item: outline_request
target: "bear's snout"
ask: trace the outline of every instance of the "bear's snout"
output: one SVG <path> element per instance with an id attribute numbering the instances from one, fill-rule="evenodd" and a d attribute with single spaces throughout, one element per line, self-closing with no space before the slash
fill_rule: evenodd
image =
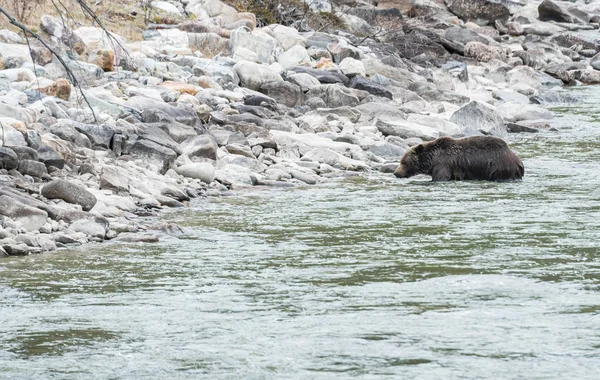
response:
<path id="1" fill-rule="evenodd" d="M 408 176 L 406 172 L 402 166 L 398 166 L 398 168 L 394 171 L 394 175 L 398 178 L 407 178 Z"/>

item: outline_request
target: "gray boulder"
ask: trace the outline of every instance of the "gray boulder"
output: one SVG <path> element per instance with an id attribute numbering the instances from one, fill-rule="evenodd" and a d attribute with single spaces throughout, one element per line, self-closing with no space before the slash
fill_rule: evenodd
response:
<path id="1" fill-rule="evenodd" d="M 293 69 L 296 73 L 308 74 L 317 79 L 320 83 L 325 84 L 329 84 L 340 83 L 345 85 L 349 83 L 349 78 L 341 72 L 330 70 L 315 69 L 303 66 L 299 66 Z"/>
<path id="2" fill-rule="evenodd" d="M 567 32 L 565 33 L 559 33 L 552 36 L 551 41 L 552 42 L 560 46 L 565 48 L 569 48 L 575 45 L 579 46 L 582 48 L 577 50 L 581 55 L 588 56 L 587 51 L 591 52 L 592 56 L 596 54 L 600 49 L 600 43 L 597 39 L 591 38 L 585 35 L 580 35 L 576 33 Z M 527 46 L 528 50 L 533 50 L 531 46 Z M 549 47 L 542 45 L 538 47 L 543 47 L 547 48 Z M 561 55 L 554 54 L 559 57 Z M 536 46 L 532 43 L 533 47 Z"/>
<path id="3" fill-rule="evenodd" d="M 355 107 L 360 103 L 358 98 L 342 85 L 334 84 L 330 85 L 322 85 L 315 87 L 308 91 L 307 98 L 315 98 L 313 97 L 321 98 L 329 108 L 332 108 L 344 106 L 348 106 Z"/>
<path id="4" fill-rule="evenodd" d="M 393 95 L 391 91 L 387 90 L 386 88 L 371 80 L 358 76 L 354 76 L 351 80 L 348 85 L 349 87 L 368 92 L 373 95 L 383 97 L 390 99 L 393 99 Z"/>
<path id="5" fill-rule="evenodd" d="M 53 166 L 59 169 L 64 168 L 65 160 L 62 155 L 50 147 L 46 145 L 41 145 L 38 150 L 38 159 L 46 165 L 46 167 Z"/>
<path id="6" fill-rule="evenodd" d="M 104 72 L 101 68 L 94 64 L 70 59 L 66 59 L 65 62 L 74 75 L 78 82 L 89 83 L 93 84 L 104 76 Z M 46 74 L 44 75 L 49 79 L 55 80 L 68 77 L 67 73 L 62 64 L 57 61 L 54 61 L 44 66 Z"/>
<path id="7" fill-rule="evenodd" d="M 162 129 L 156 127 L 154 126 L 142 125 L 138 127 L 138 132 L 139 136 L 143 139 L 149 140 L 157 144 L 161 145 L 174 151 L 177 153 L 180 153 L 179 144 L 174 140 Z"/>
<path id="8" fill-rule="evenodd" d="M 378 141 L 371 144 L 362 145 L 362 148 L 367 151 L 372 153 L 379 157 L 389 160 L 396 160 L 400 158 L 405 152 L 405 148 L 402 147 L 395 144 L 390 143 L 386 141 Z"/>
<path id="9" fill-rule="evenodd" d="M 473 101 L 454 112 L 450 119 L 450 121 L 465 128 L 465 135 L 481 134 L 490 135 L 501 137 L 505 137 L 507 134 L 507 130 L 502 117 L 495 111 L 479 102 Z"/>
<path id="10" fill-rule="evenodd" d="M 3 242 L 1 246 L 4 253 L 1 255 L 7 254 L 4 256 L 26 256 L 30 254 L 28 246 L 25 244 L 15 244 L 5 243 Z"/>
<path id="11" fill-rule="evenodd" d="M 593 57 L 591 59 L 589 63 L 595 70 L 600 70 L 600 53 L 598 54 L 597 54 Z"/>
<path id="12" fill-rule="evenodd" d="M 495 21 L 499 19 L 504 25 L 510 16 L 510 11 L 506 6 L 500 3 L 489 0 L 445 0 L 449 10 L 463 20 L 467 22 L 470 21 L 482 26 L 487 25 L 494 25 Z"/>
<path id="13" fill-rule="evenodd" d="M 489 43 L 487 39 L 473 30 L 464 28 L 456 27 L 451 27 L 446 29 L 444 33 L 444 37 L 449 40 L 460 43 L 464 45 L 471 41 L 475 41 L 487 44 Z"/>
<path id="14" fill-rule="evenodd" d="M 13 150 L 9 148 L 4 147 L 0 147 L 0 168 L 8 170 L 15 169 L 18 167 L 19 161 L 17 154 Z"/>
<path id="15" fill-rule="evenodd" d="M 74 231 L 84 233 L 93 237 L 104 239 L 110 227 L 108 220 L 102 216 L 91 213 L 80 211 L 66 211 L 61 216 L 61 220 L 62 220 L 69 224 L 69 228 Z"/>
<path id="16" fill-rule="evenodd" d="M 77 34 L 76 34 L 68 27 L 64 21 L 47 15 L 43 15 L 40 20 L 40 28 L 49 35 L 54 37 L 59 40 L 65 45 L 79 54 L 83 54 L 86 49 L 86 45 L 82 38 Z"/>
<path id="17" fill-rule="evenodd" d="M 83 187 L 65 180 L 57 179 L 43 186 L 41 190 L 41 194 L 48 199 L 61 199 L 69 203 L 81 205 L 84 211 L 88 211 L 93 208 L 97 201 L 95 196 Z"/>
<path id="18" fill-rule="evenodd" d="M 239 77 L 236 73 L 231 67 L 227 67 L 219 64 L 218 63 L 208 59 L 204 60 L 200 59 L 201 62 L 198 62 L 193 68 L 193 72 L 195 76 L 207 76 L 213 79 L 218 83 L 223 86 L 229 83 L 233 83 L 234 85 L 238 85 L 240 81 Z"/>
<path id="19" fill-rule="evenodd" d="M 233 143 L 235 144 L 228 144 L 226 147 L 227 151 L 231 154 L 244 156 L 252 159 L 256 158 L 250 147 L 246 145 L 239 144 Z"/>
<path id="20" fill-rule="evenodd" d="M 114 190 L 118 192 L 128 192 L 129 190 L 130 174 L 126 170 L 116 166 L 108 165 L 103 167 L 101 172 L 99 181 L 101 189 L 107 189 Z"/>
<path id="21" fill-rule="evenodd" d="M 301 88 L 297 85 L 293 84 L 289 82 L 271 81 L 261 85 L 260 90 L 269 97 L 276 100 L 278 103 L 282 103 L 288 107 L 293 107 L 301 103 L 302 95 Z"/>
<path id="22" fill-rule="evenodd" d="M 197 157 L 198 158 L 205 158 L 213 160 L 216 160 L 217 156 L 217 152 L 218 146 L 214 139 L 210 135 L 204 134 L 189 138 L 180 144 L 180 148 L 183 154 L 184 154 L 191 158 Z"/>
<path id="23" fill-rule="evenodd" d="M 203 182 L 208 184 L 214 181 L 215 177 L 215 169 L 212 164 L 206 163 L 191 163 L 182 165 L 174 169 L 176 173 L 185 177 L 197 179 L 201 180 Z"/>
<path id="24" fill-rule="evenodd" d="M 434 140 L 440 136 L 440 132 L 434 128 L 417 124 L 417 123 L 391 117 L 384 116 L 377 120 L 376 125 L 379 131 L 385 136 L 395 136 L 403 138 L 409 138 L 416 137 L 426 141 Z"/>
<path id="25" fill-rule="evenodd" d="M 44 211 L 24 204 L 6 195 L 0 195 L 0 214 L 8 217 L 22 224 L 24 228 L 30 231 L 36 231 L 45 224 L 48 217 L 48 214 Z"/>
<path id="26" fill-rule="evenodd" d="M 25 234 L 21 234 L 14 237 L 17 242 L 23 243 L 30 247 L 36 247 L 40 248 L 42 252 L 46 252 L 55 251 L 57 248 L 55 242 L 46 237 L 42 235 Z"/>
<path id="27" fill-rule="evenodd" d="M 460 81 L 465 83 L 468 82 L 469 78 L 467 65 L 465 63 L 456 61 L 449 61 L 441 66 L 442 69 L 460 80 Z"/>
<path id="28" fill-rule="evenodd" d="M 339 41 L 338 37 L 331 34 L 320 32 L 310 32 L 303 35 L 306 39 L 306 48 L 315 47 L 325 49 L 327 48 L 329 44 Z"/>
<path id="29" fill-rule="evenodd" d="M 139 160 L 153 168 L 161 174 L 163 174 L 169 169 L 173 167 L 177 154 L 174 150 L 146 139 L 135 141 L 137 142 L 131 147 L 130 154 L 134 159 Z"/>
<path id="30" fill-rule="evenodd" d="M 360 111 L 355 108 L 345 106 L 341 107 L 335 108 L 319 108 L 316 110 L 319 115 L 326 116 L 331 114 L 339 116 L 348 118 L 352 123 L 358 122 L 362 114 Z"/>
<path id="31" fill-rule="evenodd" d="M 41 201 L 36 198 L 25 193 L 21 192 L 16 189 L 11 187 L 7 186 L 0 188 L 0 195 L 5 195 L 25 205 L 39 209 L 46 212 L 51 219 L 56 219 L 61 211 L 57 208 Z"/>
<path id="32" fill-rule="evenodd" d="M 173 106 L 158 100 L 153 99 L 142 96 L 133 96 L 127 100 L 126 104 L 136 109 L 140 112 L 146 109 L 155 109 L 172 117 L 177 121 L 191 126 L 195 125 L 198 118 L 195 111 L 190 107 L 185 106 L 181 103 L 177 103 L 178 106 Z"/>
<path id="33" fill-rule="evenodd" d="M 233 68 L 239 77 L 242 86 L 255 90 L 259 90 L 263 84 L 274 81 L 282 82 L 283 80 L 281 76 L 274 70 L 268 66 L 263 65 L 248 61 L 239 61 Z"/>
<path id="34" fill-rule="evenodd" d="M 506 54 L 502 47 L 498 46 L 487 45 L 476 41 L 471 41 L 465 45 L 464 55 L 467 57 L 473 58 L 480 62 L 487 62 L 493 59 L 497 59 L 502 61 L 506 61 Z"/>
<path id="35" fill-rule="evenodd" d="M 216 180 L 225 185 L 230 186 L 234 188 L 239 187 L 251 186 L 255 184 L 256 180 L 255 176 L 250 169 L 236 164 L 227 164 L 215 172 Z"/>
<path id="36" fill-rule="evenodd" d="M 178 122 L 174 121 L 158 123 L 150 125 L 159 128 L 168 134 L 175 142 L 180 143 L 189 138 L 197 135 L 196 130 L 192 127 L 188 125 Z"/>
<path id="37" fill-rule="evenodd" d="M 553 118 L 553 114 L 552 111 L 546 109 L 535 105 L 525 104 L 520 104 L 506 103 L 501 105 L 497 108 L 497 112 L 507 120 L 521 121 L 526 120 L 538 120 L 543 119 L 548 120 Z"/>
<path id="38" fill-rule="evenodd" d="M 74 143 L 75 145 L 90 148 L 92 147 L 92 143 L 86 135 L 79 132 L 75 129 L 74 125 L 77 125 L 78 123 L 65 119 L 59 119 L 56 123 L 50 126 L 50 132 L 51 132 L 62 139 Z"/>
<path id="39" fill-rule="evenodd" d="M 290 175 L 294 178 L 307 184 L 313 185 L 317 183 L 317 177 L 314 175 L 309 174 L 298 170 L 290 170 Z"/>
<path id="40" fill-rule="evenodd" d="M 2 146 L 27 146 L 27 143 L 22 133 L 13 127 L 4 123 L 1 124 L 0 135 L 1 139 L 3 142 Z M 0 111 L 0 116 L 4 116 L 1 110 Z"/>
<path id="41" fill-rule="evenodd" d="M 572 15 L 564 8 L 553 1 L 549 0 L 543 0 L 538 7 L 539 21 L 553 21 L 569 23 L 574 23 L 578 20 Z"/>
<path id="42" fill-rule="evenodd" d="M 448 91 L 442 91 L 436 87 L 433 83 L 423 82 L 416 82 L 409 85 L 408 89 L 415 92 L 423 99 L 430 102 L 435 101 L 444 101 L 455 104 L 460 105 L 468 103 L 470 99 L 468 97 L 461 95 Z"/>
<path id="43" fill-rule="evenodd" d="M 391 41 L 396 49 L 400 52 L 400 56 L 405 57 L 412 60 L 417 59 L 423 59 L 427 61 L 436 58 L 440 58 L 445 56 L 449 53 L 444 47 L 439 36 L 431 31 L 422 29 L 415 29 L 401 38 L 396 38 Z"/>
<path id="44" fill-rule="evenodd" d="M 90 141 L 93 147 L 97 147 L 107 149 L 110 147 L 111 141 L 114 134 L 114 130 L 110 126 L 103 124 L 98 125 L 84 124 L 75 125 L 75 129 L 79 132 L 86 136 Z"/>
<path id="45" fill-rule="evenodd" d="M 299 86 L 303 92 L 305 92 L 316 86 L 321 85 L 318 79 L 311 75 L 306 73 L 297 73 L 291 75 L 287 78 L 290 82 Z"/>
<path id="46" fill-rule="evenodd" d="M 492 90 L 492 96 L 496 99 L 500 100 L 507 103 L 515 103 L 528 104 L 530 99 L 526 96 L 514 91 L 506 90 Z"/>
<path id="47" fill-rule="evenodd" d="M 45 164 L 41 162 L 37 161 L 29 160 L 21 160 L 17 170 L 24 175 L 29 175 L 36 178 L 41 178 L 49 173 L 48 172 Z"/>

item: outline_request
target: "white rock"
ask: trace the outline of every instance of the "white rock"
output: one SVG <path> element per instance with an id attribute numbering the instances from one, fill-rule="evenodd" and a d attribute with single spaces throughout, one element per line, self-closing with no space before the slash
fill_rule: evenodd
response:
<path id="1" fill-rule="evenodd" d="M 215 169 L 212 164 L 204 163 L 190 163 L 175 168 L 176 173 L 189 178 L 199 179 L 203 182 L 207 183 L 211 183 L 215 178 Z"/>
<path id="2" fill-rule="evenodd" d="M 321 12 L 331 13 L 332 9 L 331 1 L 327 0 L 304 0 L 305 3 L 309 6 L 311 10 L 318 13 Z"/>
<path id="3" fill-rule="evenodd" d="M 237 47 L 234 53 L 233 54 L 233 59 L 237 61 L 246 60 L 244 61 L 258 62 L 256 63 L 261 62 L 257 53 L 244 47 Z"/>
<path id="4" fill-rule="evenodd" d="M 128 97 L 137 96 L 143 96 L 160 101 L 160 102 L 164 102 L 160 93 L 158 90 L 146 87 L 127 87 L 124 92 Z"/>
<path id="5" fill-rule="evenodd" d="M 383 116 L 377 120 L 377 126 L 380 132 L 387 136 L 397 136 L 403 138 L 417 137 L 426 141 L 433 140 L 440 137 L 440 133 L 437 129 L 400 119 Z"/>
<path id="6" fill-rule="evenodd" d="M 407 121 L 437 129 L 445 134 L 452 135 L 458 135 L 463 132 L 463 128 L 460 126 L 454 123 L 439 117 L 426 115 L 416 114 L 411 114 L 407 116 Z"/>
<path id="7" fill-rule="evenodd" d="M 510 119 L 515 121 L 530 120 L 536 120 L 543 119 L 548 120 L 553 118 L 552 112 L 544 108 L 535 105 L 527 104 L 506 103 L 497 107 L 496 111 L 505 119 Z"/>
<path id="8" fill-rule="evenodd" d="M 4 59 L 12 57 L 16 57 L 20 58 L 25 62 L 32 62 L 31 55 L 29 51 L 28 46 L 25 44 L 22 45 L 18 44 L 0 43 L 0 51 Z"/>
<path id="9" fill-rule="evenodd" d="M 26 68 L 15 68 L 11 69 L 0 70 L 0 74 L 6 77 L 9 81 L 14 82 L 19 82 L 23 81 L 32 82 L 36 81 L 36 77 L 35 73 L 31 70 Z M 5 52 L 2 52 L 3 57 Z"/>
<path id="10" fill-rule="evenodd" d="M 24 108 L 19 106 L 12 106 L 4 103 L 0 103 L 0 116 L 15 119 L 21 121 L 27 125 L 29 125 L 38 121 L 41 115 L 36 111 L 32 109 L 28 108 Z"/>
<path id="11" fill-rule="evenodd" d="M 257 56 L 257 61 L 265 63 L 272 63 L 273 53 L 276 41 L 269 35 L 256 30 L 252 33 L 248 33 L 245 29 L 239 28 L 232 32 L 230 40 L 230 48 L 234 55 L 238 49 L 243 48 L 254 52 Z"/>
<path id="12" fill-rule="evenodd" d="M 221 20 L 221 24 L 229 24 L 237 22 L 240 19 L 237 11 L 232 7 L 218 0 L 190 0 L 185 10 L 200 16 L 208 15 L 211 18 L 216 18 Z"/>
<path id="13" fill-rule="evenodd" d="M 170 13 L 177 15 L 181 15 L 181 13 L 179 9 L 174 5 L 168 2 L 164 1 L 154 1 L 150 4 L 153 8 L 161 10 L 165 12 Z"/>
<path id="14" fill-rule="evenodd" d="M 281 76 L 270 67 L 252 62 L 246 61 L 239 61 L 233 68 L 239 77 L 242 85 L 253 90 L 259 90 L 262 84 L 273 81 L 277 81 L 282 82 L 283 80 Z"/>
<path id="15" fill-rule="evenodd" d="M 254 184 L 253 178 L 253 174 L 251 170 L 247 168 L 238 165 L 232 164 L 228 164 L 221 168 L 215 172 L 215 178 L 220 182 L 224 184 L 230 184 L 233 188 L 240 187 L 250 186 Z"/>
<path id="16" fill-rule="evenodd" d="M 126 53 L 124 48 L 126 45 L 126 38 L 111 32 L 111 37 L 109 37 L 103 29 L 98 27 L 82 27 L 73 31 L 73 32 L 81 38 L 89 49 L 87 50 L 109 50 L 113 51 L 115 59 L 113 64 L 118 65 L 120 62 L 121 58 L 125 57 Z"/>
<path id="17" fill-rule="evenodd" d="M 28 146 L 22 133 L 17 130 L 12 126 L 20 126 L 24 127 L 22 123 L 17 120 L 10 118 L 0 117 L 0 141 L 2 141 L 2 146 Z"/>
<path id="18" fill-rule="evenodd" d="M 365 77 L 366 75 L 364 64 L 360 61 L 350 57 L 347 57 L 342 60 L 339 65 L 340 70 L 347 76 L 351 77 L 359 75 L 360 76 Z"/>
<path id="19" fill-rule="evenodd" d="M 300 46 L 304 47 L 306 43 L 306 39 L 294 28 L 277 24 L 269 26 L 270 30 L 269 34 L 273 36 L 281 46 L 284 52 L 288 50 L 294 46 Z"/>
<path id="20" fill-rule="evenodd" d="M 298 74 L 293 74 L 288 77 L 288 80 L 292 83 L 297 85 L 301 87 L 302 91 L 305 92 L 309 90 L 314 87 L 318 86 L 321 84 L 318 79 L 309 74 L 303 73 L 296 73 Z"/>
<path id="21" fill-rule="evenodd" d="M 528 85 L 536 89 L 542 88 L 541 82 L 537 78 L 536 71 L 532 68 L 528 66 L 517 66 L 506 73 L 506 79 L 509 85 L 524 84 Z"/>
<path id="22" fill-rule="evenodd" d="M 278 61 L 282 66 L 282 67 L 286 69 L 291 69 L 297 66 L 310 66 L 311 61 L 307 51 L 303 46 L 297 45 L 291 48 L 278 56 Z"/>
<path id="23" fill-rule="evenodd" d="M 335 166 L 339 166 L 343 169 L 348 170 L 368 170 L 369 166 L 362 161 L 349 158 L 331 150 L 324 148 L 316 148 L 306 153 L 302 158 L 303 161 L 316 161 L 320 163 L 324 163 L 328 165 Z"/>

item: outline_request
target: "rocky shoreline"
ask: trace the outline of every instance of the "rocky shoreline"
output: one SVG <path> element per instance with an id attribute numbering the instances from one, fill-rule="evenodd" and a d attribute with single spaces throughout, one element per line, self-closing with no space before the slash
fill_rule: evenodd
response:
<path id="1" fill-rule="evenodd" d="M 220 196 L 251 186 L 289 187 L 312 184 L 367 171 L 393 172 L 406 147 L 442 136 L 494 135 L 505 138 L 510 132 L 533 133 L 551 128 L 552 114 L 543 105 L 578 101 L 557 89 L 565 85 L 600 83 L 600 41 L 589 37 L 600 25 L 600 5 L 573 2 L 509 0 L 397 0 L 351 3 L 344 1 L 310 1 L 312 10 L 332 13 L 343 28 L 316 32 L 299 20 L 290 26 L 274 24 L 258 28 L 255 14 L 239 12 L 218 0 L 152 1 L 153 8 L 188 20 L 176 25 L 156 25 L 144 33 L 144 41 L 129 41 L 95 27 L 70 28 L 57 17 L 43 15 L 40 26 L 42 39 L 61 54 L 81 88 L 73 86 L 68 72 L 42 44 L 31 39 L 31 55 L 23 36 L 8 30 L 0 30 L 0 124 L 2 128 L 0 155 L 0 256 L 29 255 L 96 240 L 155 241 L 154 237 L 139 232 L 154 230 L 177 233 L 177 226 L 154 225 L 151 217 L 163 208 L 184 207 L 190 199 L 201 196 Z"/>

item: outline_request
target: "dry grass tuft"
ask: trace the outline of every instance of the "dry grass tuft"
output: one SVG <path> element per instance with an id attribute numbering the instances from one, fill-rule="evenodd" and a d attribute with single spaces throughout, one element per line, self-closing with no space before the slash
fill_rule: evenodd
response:
<path id="1" fill-rule="evenodd" d="M 50 0 L 0 0 L 0 6 L 9 12 L 19 21 L 23 23 L 34 31 L 39 31 L 40 16 L 47 15 L 58 17 L 62 16 L 65 20 L 69 20 L 68 26 L 75 29 L 81 26 L 92 26 L 94 21 L 87 17 L 75 0 L 68 0 L 54 1 Z M 102 21 L 108 30 L 131 40 L 140 40 L 146 25 L 146 14 L 140 8 L 138 0 L 94 0 L 86 2 Z M 0 28 L 20 32 L 10 24 L 4 16 L 0 14 Z"/>

